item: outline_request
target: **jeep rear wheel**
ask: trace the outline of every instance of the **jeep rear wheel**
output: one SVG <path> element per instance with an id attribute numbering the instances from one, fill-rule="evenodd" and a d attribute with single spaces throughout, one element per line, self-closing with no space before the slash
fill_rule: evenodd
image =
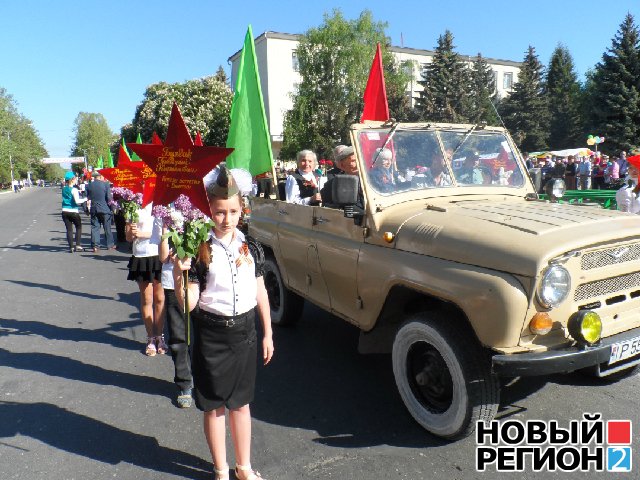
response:
<path id="1" fill-rule="evenodd" d="M 290 290 L 285 286 L 280 272 L 274 257 L 267 256 L 265 260 L 264 269 L 264 279 L 265 285 L 269 299 L 271 314 L 271 320 L 273 324 L 281 326 L 295 324 L 301 316 L 304 304 L 304 299 Z"/>
<path id="2" fill-rule="evenodd" d="M 499 383 L 496 376 L 492 374 L 490 359 L 468 328 L 460 322 L 436 313 L 412 315 L 397 333 L 394 341 L 392 356 L 394 377 L 401 397 L 410 414 L 422 427 L 435 435 L 449 439 L 461 438 L 474 432 L 477 420 L 491 420 L 496 414 L 499 402 Z"/>

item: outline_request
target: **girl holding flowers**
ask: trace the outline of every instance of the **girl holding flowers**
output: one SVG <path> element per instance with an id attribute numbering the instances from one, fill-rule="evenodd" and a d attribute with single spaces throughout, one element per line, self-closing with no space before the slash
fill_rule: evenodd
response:
<path id="1" fill-rule="evenodd" d="M 274 350 L 271 326 L 269 301 L 262 276 L 263 272 L 264 256 L 260 245 L 237 229 L 243 205 L 240 191 L 249 193 L 251 186 L 251 176 L 246 172 L 239 170 L 230 171 L 222 164 L 204 179 L 214 226 L 209 233 L 208 240 L 202 243 L 195 259 L 187 258 L 175 259 L 174 271 L 175 292 L 179 302 L 184 303 L 184 272 L 188 272 L 188 309 L 192 311 L 194 331 L 194 345 L 192 363 L 194 386 L 193 394 L 196 406 L 204 412 L 204 431 L 214 464 L 216 480 L 225 480 L 230 478 L 226 455 L 226 442 L 225 407 L 229 412 L 229 419 L 236 460 L 235 477 L 240 480 L 258 480 L 262 478 L 250 465 L 251 420 L 249 404 L 254 398 L 256 372 L 257 338 L 255 326 L 255 311 L 259 315 L 262 325 L 262 360 L 265 365 L 271 360 Z"/>
<path id="2" fill-rule="evenodd" d="M 125 233 L 127 241 L 133 242 L 132 250 L 133 254 L 128 263 L 128 280 L 137 281 L 140 293 L 140 308 L 147 335 L 145 354 L 149 356 L 154 356 L 158 353 L 165 354 L 168 350 L 163 334 L 164 320 L 163 316 L 164 302 L 164 293 L 161 281 L 162 264 L 159 259 L 159 248 L 162 232 L 162 221 L 152 216 L 152 204 L 148 205 L 144 208 L 127 215 L 133 208 L 128 204 L 122 207 L 127 218 Z M 138 202 L 142 200 L 137 198 L 130 201 Z"/>

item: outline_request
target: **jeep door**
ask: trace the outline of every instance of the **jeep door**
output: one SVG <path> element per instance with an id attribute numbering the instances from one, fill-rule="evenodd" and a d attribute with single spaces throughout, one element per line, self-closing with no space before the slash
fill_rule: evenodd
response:
<path id="1" fill-rule="evenodd" d="M 345 218 L 343 210 L 323 207 L 314 207 L 313 238 L 317 255 L 318 265 L 328 292 L 331 311 L 355 322 L 361 312 L 357 283 L 358 257 L 363 241 L 363 227 L 355 225 L 353 218 Z"/>
<path id="2" fill-rule="evenodd" d="M 308 293 L 308 251 L 312 246 L 312 231 L 313 207 L 278 201 L 276 206 L 278 214 L 278 241 L 280 253 L 281 270 L 285 276 L 289 288 L 305 295 Z"/>

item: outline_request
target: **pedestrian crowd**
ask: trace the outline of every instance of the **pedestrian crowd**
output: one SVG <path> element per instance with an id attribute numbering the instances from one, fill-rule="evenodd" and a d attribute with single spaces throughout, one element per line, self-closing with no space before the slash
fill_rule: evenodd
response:
<path id="1" fill-rule="evenodd" d="M 564 178 L 567 190 L 610 189 L 619 189 L 628 173 L 629 164 L 626 151 L 621 151 L 619 155 L 610 157 L 600 152 L 582 156 L 574 155 L 569 155 L 565 157 L 555 156 L 548 154 L 539 158 L 526 156 L 527 167 L 530 171 L 535 168 L 540 169 L 541 176 L 540 191 L 541 193 L 547 181 L 552 178 Z"/>

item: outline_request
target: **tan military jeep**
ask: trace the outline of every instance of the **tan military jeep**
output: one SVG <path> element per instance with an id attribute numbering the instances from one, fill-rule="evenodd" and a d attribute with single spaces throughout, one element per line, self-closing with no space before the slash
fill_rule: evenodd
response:
<path id="1" fill-rule="evenodd" d="M 516 377 L 590 369 L 599 377 L 630 368 L 640 362 L 640 222 L 637 216 L 591 206 L 562 204 L 539 200 L 519 154 L 507 132 L 502 128 L 441 124 L 383 124 L 376 122 L 352 125 L 351 135 L 359 166 L 359 188 L 354 176 L 340 175 L 330 185 L 332 207 L 296 205 L 277 200 L 253 198 L 249 232 L 263 244 L 267 257 L 266 281 L 274 324 L 293 324 L 300 316 L 305 299 L 361 328 L 361 352 L 391 352 L 396 384 L 406 407 L 418 423 L 437 436 L 455 439 L 473 432 L 477 420 L 493 419 L 499 404 L 499 376 Z"/>

